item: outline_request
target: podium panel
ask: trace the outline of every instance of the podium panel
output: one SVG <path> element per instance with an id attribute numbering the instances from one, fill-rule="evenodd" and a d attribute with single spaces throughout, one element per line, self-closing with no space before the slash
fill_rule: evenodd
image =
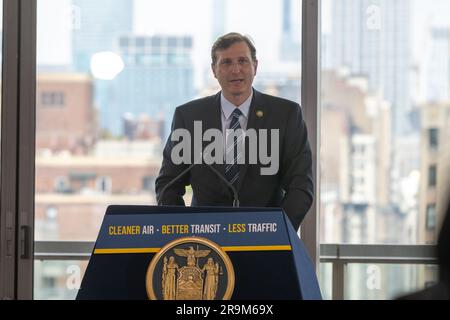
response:
<path id="1" fill-rule="evenodd" d="M 107 210 L 84 277 L 78 294 L 77 299 L 146 299 L 169 300 L 205 300 L 224 299 L 243 300 L 302 299 L 322 299 L 314 269 L 305 248 L 284 213 L 280 209 L 254 208 L 229 208 L 134 206 L 110 206 Z"/>

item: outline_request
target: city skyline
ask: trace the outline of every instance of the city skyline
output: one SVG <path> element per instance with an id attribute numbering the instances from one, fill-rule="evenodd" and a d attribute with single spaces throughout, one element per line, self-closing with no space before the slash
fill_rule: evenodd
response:
<path id="1" fill-rule="evenodd" d="M 134 113 L 135 118 L 140 115 L 135 113 L 139 109 L 138 113 L 145 112 L 147 104 L 146 100 L 151 101 L 154 105 L 154 107 L 148 109 L 148 114 L 154 117 L 159 114 L 157 105 L 155 104 L 151 95 L 141 100 L 137 99 L 135 104 L 132 102 L 136 95 L 131 92 L 138 92 L 138 97 L 140 92 L 144 94 L 146 87 L 153 87 L 162 83 L 155 83 L 153 79 L 153 85 L 146 85 L 142 87 L 149 76 L 155 72 L 148 73 L 144 77 L 136 78 L 137 72 L 148 70 L 149 72 L 152 70 L 146 64 L 142 64 L 134 66 L 131 64 L 113 81 L 102 81 L 100 82 L 94 78 L 94 82 L 98 93 L 104 84 L 114 84 L 105 92 L 104 96 L 112 99 L 116 105 L 114 105 L 109 102 L 104 104 L 108 109 L 104 108 L 100 108 L 100 118 L 105 117 L 114 118 L 116 128 L 114 133 L 116 136 L 120 134 L 117 129 L 122 120 L 122 117 L 125 112 L 130 113 Z M 348 51 L 353 54 L 358 58 L 361 59 L 360 66 L 357 66 L 355 74 L 352 74 L 352 77 L 359 77 L 363 78 L 366 77 L 368 81 L 366 82 L 369 86 L 369 88 L 376 88 L 382 83 L 388 87 L 394 87 L 398 86 L 400 82 L 410 90 L 407 84 L 410 83 L 406 74 L 405 70 L 409 70 L 408 67 L 413 64 L 410 54 L 403 60 L 401 54 L 398 58 L 395 54 L 394 67 L 390 68 L 394 70 L 393 74 L 403 74 L 402 78 L 395 79 L 389 83 L 385 83 L 386 75 L 381 76 L 377 75 L 378 69 L 382 67 L 387 70 L 388 68 L 381 63 L 381 67 L 377 65 L 380 61 L 376 59 L 373 61 L 363 61 L 364 55 L 369 55 L 370 51 L 369 49 L 376 49 L 378 45 L 382 45 L 381 41 L 383 37 L 387 37 L 397 29 L 392 30 L 383 30 L 384 34 L 378 33 L 371 34 L 371 38 L 364 43 L 367 47 L 370 43 L 371 47 L 357 52 Z M 135 8 L 137 12 L 141 13 L 140 18 L 149 16 L 149 18 L 154 26 L 161 25 L 160 29 L 153 27 L 151 31 L 146 27 L 151 26 L 149 23 L 134 21 L 133 34 L 129 35 L 125 35 L 122 37 L 133 39 L 141 40 L 145 42 L 145 39 L 152 39 L 156 36 L 165 32 L 182 35 L 189 31 L 179 29 L 178 25 L 167 23 L 166 18 L 162 13 L 164 11 L 168 11 L 170 8 L 179 4 L 179 0 L 170 0 L 167 4 L 156 7 L 159 10 L 153 10 L 151 14 L 147 14 L 149 10 L 144 10 L 150 8 L 151 3 L 144 0 L 137 0 L 135 3 Z M 293 94 L 300 89 L 300 75 L 296 78 L 290 78 L 285 70 L 279 71 L 279 74 L 270 73 L 260 69 L 259 71 L 260 76 L 255 79 L 255 85 L 258 89 L 260 85 L 264 92 L 266 90 L 276 95 L 281 93 L 293 100 L 299 100 L 299 96 Z M 205 10 L 210 10 L 210 16 L 220 16 L 217 11 L 222 10 L 225 2 L 227 6 L 225 16 L 226 18 L 230 17 L 229 12 L 233 12 L 233 6 L 238 4 L 238 1 L 216 2 L 217 6 L 207 6 L 206 4 L 212 4 L 212 0 L 202 0 L 201 4 L 205 4 Z M 295 5 L 293 5 L 290 9 L 286 0 L 281 0 L 277 2 L 272 1 L 268 7 L 264 7 L 263 11 L 274 7 L 275 3 L 279 11 L 275 11 L 275 15 L 279 18 L 287 18 L 285 13 L 291 9 L 295 11 Z M 139 46 L 131 47 L 126 50 L 121 49 L 118 44 L 117 52 L 126 62 L 130 59 L 140 59 L 139 54 Z M 372 9 L 368 13 L 373 15 L 373 3 L 377 3 L 379 5 L 386 5 L 391 6 L 395 2 L 377 1 L 367 1 L 363 3 L 361 8 L 361 3 L 356 1 L 355 4 L 358 4 L 357 14 L 362 15 L 362 19 L 364 15 L 366 7 Z M 375 27 L 375 31 L 382 29 L 383 23 L 390 25 L 397 25 L 391 21 L 395 21 L 395 17 L 384 18 L 383 15 L 379 17 L 375 15 L 375 17 L 380 19 L 381 26 L 378 26 L 376 21 L 369 20 L 371 23 L 375 23 L 369 27 Z M 277 26 L 278 31 L 284 30 L 289 33 L 287 38 L 291 37 L 295 38 L 295 34 L 299 32 L 298 29 L 290 29 L 288 21 L 284 23 L 280 20 Z M 362 23 L 358 24 L 358 29 L 364 30 L 364 34 L 360 34 L 357 39 L 358 33 L 354 32 L 356 35 L 356 40 L 350 37 L 351 41 L 358 47 L 358 39 L 361 43 L 365 33 L 371 33 L 364 29 L 367 27 L 367 22 L 363 18 Z M 177 105 L 182 103 L 181 98 L 179 102 L 172 102 L 170 107 L 168 104 L 166 107 L 167 111 L 165 115 L 166 125 L 166 129 L 171 118 L 170 109 L 173 109 Z M 396 110 L 397 100 L 391 97 L 381 94 L 380 98 L 387 99 L 390 103 L 390 107 L 393 109 L 392 112 L 399 112 Z M 144 54 L 143 59 L 152 59 L 155 57 L 149 56 L 153 49 L 146 49 L 145 46 L 141 54 Z M 402 180 L 405 176 L 403 171 L 402 175 L 392 177 L 393 181 L 391 188 L 396 183 L 400 184 Z M 192 55 L 191 53 L 192 60 L 196 60 L 195 49 L 196 51 L 195 40 L 197 36 L 192 37 Z M 400 7 L 396 12 L 397 15 L 403 14 L 407 14 L 405 7 Z M 402 32 L 397 37 L 406 37 L 407 31 L 405 31 L 407 25 L 401 27 Z M 341 39 L 343 44 L 347 38 L 341 38 L 346 35 L 344 31 L 349 28 L 344 27 L 340 33 Z M 272 53 L 279 53 L 280 47 L 283 47 L 281 43 L 277 46 L 273 46 Z M 341 61 L 337 61 L 333 67 L 334 69 L 339 67 L 344 63 Z M 185 14 L 183 17 L 179 17 L 181 20 L 181 24 L 190 15 Z M 232 20 L 238 18 L 234 17 L 229 21 L 223 21 L 227 25 L 222 27 L 225 29 Z M 400 68 L 395 69 L 395 63 L 399 61 L 402 63 Z M 242 9 L 245 9 L 247 5 L 250 6 L 255 2 L 247 2 Z M 402 46 L 410 47 L 412 43 L 404 42 Z M 401 4 L 405 4 L 405 1 L 396 1 L 394 5 Z M 402 96 L 401 95 L 410 97 L 408 91 L 399 95 Z M 417 169 L 418 165 L 408 166 L 408 168 Z M 192 69 L 197 70 L 197 74 L 202 73 L 202 71 L 195 67 Z M 292 1 L 292 4 L 301 4 L 301 1 Z M 142 35 L 153 32 L 153 36 L 144 36 Z M 384 56 L 384 51 L 381 51 L 376 58 L 380 56 Z M 83 25 L 79 26 L 76 22 L 73 26 L 83 28 Z M 218 30 L 220 26 L 216 25 L 212 30 Z M 412 102 L 408 102 L 408 108 L 412 108 Z M 159 88 L 157 93 L 160 93 L 165 88 Z M 399 198 L 395 198 L 393 203 L 399 202 Z M 405 23 L 410 21 L 408 15 L 405 20 Z M 184 7 L 179 7 L 180 10 L 176 12 L 183 11 Z M 209 49 L 206 53 L 209 61 Z M 120 93 L 122 95 L 119 103 L 118 99 Z M 351 1 L 346 1 L 345 4 L 351 4 Z M 206 70 L 205 73 L 210 74 L 210 70 Z M 160 79 L 164 79 L 163 75 L 159 75 Z M 107 110 L 115 110 L 112 112 L 104 112 Z M 140 16 L 136 13 L 134 15 L 135 18 Z M 331 46 L 331 52 L 340 50 L 334 50 Z M 336 15 L 335 22 L 340 16 Z M 394 38 L 392 42 L 396 42 L 397 38 Z M 402 48 L 403 52 L 405 52 L 407 48 Z M 385 48 L 385 50 L 389 51 L 390 47 Z M 53 0 L 40 0 L 48 2 Z M 335 3 L 345 3 L 343 2 L 335 1 Z M 204 19 L 210 21 L 207 23 L 212 23 L 212 20 Z M 185 99 L 188 100 L 191 98 L 186 96 Z M 324 1 L 324 5 L 326 5 L 328 1 Z M 410 173 L 405 170 L 407 176 Z M 289 17 L 294 21 L 297 19 Z M 78 0 L 73 3 L 77 3 L 81 0 Z M 263 3 L 266 4 L 270 2 L 266 1 Z M 167 50 L 165 49 L 161 51 L 167 52 Z M 370 92 L 370 94 L 374 94 L 376 92 Z M 418 1 L 414 3 L 417 6 Z M 137 32 L 136 30 L 141 30 L 141 32 Z M 385 11 L 393 11 L 387 9 Z M 119 43 L 119 39 L 117 39 L 117 43 Z M 177 82 L 179 87 L 181 84 Z M 396 91 L 396 95 L 400 94 Z M 403 114 L 403 109 L 400 110 Z M 210 38 L 211 40 L 212 35 L 211 33 Z M 206 64 L 208 69 L 210 67 Z M 211 84 L 206 83 L 207 86 Z M 372 74 L 376 75 L 375 78 Z M 402 163 L 403 159 L 399 162 Z M 400 165 L 396 164 L 399 168 Z M 419 3 L 423 5 L 423 2 Z M 62 12 L 66 12 L 62 9 Z M 88 30 L 84 30 L 85 33 Z M 345 57 L 348 54 L 344 54 Z M 179 77 L 175 78 L 179 80 Z M 129 101 L 127 97 L 130 97 Z M 151 17 L 155 16 L 154 19 Z M 402 167 L 404 170 L 405 166 Z M 179 18 L 175 16 L 174 18 Z M 138 91 L 137 88 L 140 88 Z M 406 115 L 404 115 L 405 119 Z M 120 80 L 122 81 L 115 81 Z"/>
<path id="2" fill-rule="evenodd" d="M 201 0 L 201 5 L 193 7 L 180 0 L 171 0 L 157 5 L 157 10 L 148 10 L 154 3 L 147 0 L 135 0 L 133 19 L 133 34 L 150 35 L 163 32 L 171 32 L 175 34 L 185 34 L 194 33 L 194 67 L 196 71 L 195 78 L 195 86 L 198 90 L 204 83 L 204 77 L 212 78 L 209 66 L 210 60 L 209 54 L 215 28 L 211 29 L 212 9 L 212 0 Z M 76 18 L 70 5 L 72 0 L 38 0 L 38 7 L 38 27 L 38 40 L 37 57 L 38 67 L 51 65 L 56 66 L 66 66 L 72 64 L 71 49 L 72 41 L 71 30 L 73 26 L 77 27 Z M 228 7 L 226 12 L 233 11 L 233 17 L 227 14 L 229 29 L 250 34 L 256 42 L 260 64 L 260 71 L 263 72 L 267 69 L 271 69 L 273 64 L 278 62 L 279 53 L 271 41 L 264 41 L 266 33 L 280 42 L 282 25 L 281 19 L 282 13 L 282 0 L 277 1 L 263 1 L 272 5 L 268 7 L 258 5 L 258 20 L 253 19 L 251 24 L 254 28 L 244 26 L 249 23 L 246 18 L 240 16 L 244 12 L 250 12 L 255 6 L 255 0 L 240 2 L 233 0 L 227 0 L 224 4 Z M 435 0 L 432 7 L 425 0 L 413 0 L 412 5 L 412 36 L 413 63 L 416 64 L 423 60 L 423 43 L 427 39 L 430 28 L 435 27 L 450 26 L 450 22 L 446 15 L 450 4 L 445 0 Z M 330 28 L 331 15 L 329 3 L 333 0 L 322 0 L 322 34 L 326 35 Z M 292 23 L 299 26 L 295 28 L 295 35 L 300 37 L 301 29 L 301 0 L 294 0 L 292 10 Z M 152 12 L 165 27 L 157 27 L 157 22 L 151 23 Z M 176 18 L 179 23 L 168 23 L 166 12 L 170 12 L 170 17 Z M 199 6 L 204 13 L 203 19 L 191 19 L 198 15 Z M 54 8 L 53 12 L 59 12 L 64 14 L 54 14 L 47 10 L 49 6 Z M 181 8 L 174 13 L 172 7 Z M 223 32 L 230 31 L 224 26 Z M 270 29 L 259 28 L 261 25 Z M 242 7 L 234 10 L 235 6 Z M 271 23 L 264 23 L 267 19 Z M 56 43 L 53 39 L 60 39 Z"/>
<path id="3" fill-rule="evenodd" d="M 383 96 L 369 90 L 368 77 L 363 75 L 340 74 L 338 70 L 331 70 L 333 76 L 326 81 L 326 71 L 322 69 L 321 93 L 327 95 L 320 106 L 322 135 L 320 156 L 321 166 L 327 166 L 320 180 L 320 242 L 325 243 L 403 243 L 413 244 L 422 243 L 416 232 L 420 225 L 417 192 L 405 195 L 408 199 L 398 198 L 398 209 L 386 205 L 386 199 L 391 193 L 388 173 L 391 163 L 389 159 L 391 144 L 387 142 L 390 133 L 389 116 L 391 105 Z M 121 138 L 99 137 L 87 155 L 77 156 L 45 150 L 37 155 L 36 204 L 36 230 L 53 240 L 86 239 L 95 235 L 106 205 L 112 203 L 154 204 L 155 200 L 152 187 L 160 165 L 161 143 L 156 139 L 140 139 L 131 134 Z M 283 1 L 256 1 L 220 0 L 214 8 L 212 0 L 200 0 L 194 5 L 178 0 L 169 0 L 155 5 L 147 0 L 136 0 L 133 16 L 133 32 L 125 37 L 148 39 L 158 35 L 193 36 L 192 60 L 196 76 L 195 85 L 199 95 L 208 94 L 213 90 L 210 66 L 210 47 L 216 33 L 235 30 L 252 35 L 256 43 L 260 65 L 255 82 L 257 88 L 274 95 L 298 93 L 295 99 L 300 100 L 300 59 L 295 63 L 295 67 L 281 68 Z M 71 65 L 71 27 L 81 27 L 72 19 L 75 11 L 63 7 L 70 0 L 39 0 L 38 61 L 43 71 L 47 63 Z M 408 46 L 412 51 L 408 63 L 411 68 L 425 60 L 423 37 L 427 38 L 432 26 L 449 22 L 440 16 L 450 5 L 438 0 L 438 6 L 429 6 L 423 1 L 413 1 L 411 31 L 413 40 Z M 364 281 L 368 269 L 364 266 L 358 266 L 347 281 L 352 293 L 360 297 L 381 297 L 392 293 L 384 288 L 411 283 L 425 283 L 407 268 L 406 272 L 383 270 L 383 290 L 368 290 Z M 412 189 L 420 184 L 415 171 L 406 177 L 403 173 L 416 166 L 418 159 L 423 157 L 423 152 L 413 147 L 420 137 L 414 135 L 411 140 L 401 140 L 401 150 L 408 156 L 400 166 L 403 172 L 397 180 Z M 295 0 L 291 9 L 294 28 L 293 39 L 300 39 L 300 0 Z M 63 15 L 52 15 L 53 21 L 43 21 L 50 14 L 42 6 L 43 2 L 57 7 Z M 47 88 L 39 97 L 55 97 L 62 89 Z M 129 54 L 121 54 L 123 60 L 138 58 L 137 50 L 131 47 Z M 132 109 L 126 98 L 128 94 L 122 93 L 122 103 L 129 113 Z M 53 138 L 51 121 L 44 121 L 40 125 L 45 127 Z M 124 82 L 118 81 L 114 90 L 127 92 Z M 58 55 L 58 46 L 53 39 L 62 39 L 62 55 Z M 429 17 L 433 10 L 442 13 L 430 23 Z M 126 70 L 116 78 L 126 77 L 130 70 Z M 326 28 L 327 17 L 322 15 L 322 21 Z M 342 40 L 348 42 L 347 34 L 342 33 Z M 80 103 L 80 107 L 91 107 L 85 103 Z M 148 108 L 152 117 L 158 115 Z M 121 118 L 119 111 L 112 115 Z M 378 0 L 365 3 L 379 4 Z M 364 28 L 364 24 L 359 24 L 357 28 Z M 67 94 L 67 99 L 76 99 Z M 216 21 L 212 17 L 223 17 Z M 71 100 L 71 107 L 77 101 Z M 426 71 L 418 68 L 416 72 Z"/>

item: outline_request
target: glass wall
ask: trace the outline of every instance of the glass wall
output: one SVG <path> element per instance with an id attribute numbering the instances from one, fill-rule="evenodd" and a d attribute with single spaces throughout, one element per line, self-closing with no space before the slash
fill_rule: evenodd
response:
<path id="1" fill-rule="evenodd" d="M 317 276 L 319 281 L 319 285 L 321 290 L 322 298 L 325 300 L 331 300 L 332 298 L 332 270 L 333 264 L 331 263 L 320 263 L 319 270 L 319 272 Z"/>
<path id="2" fill-rule="evenodd" d="M 264 92 L 300 102 L 301 0 L 197 0 L 194 4 L 179 0 L 154 1 L 146 0 L 38 0 L 36 175 L 36 211 L 35 240 L 72 240 L 94 241 L 107 206 L 111 204 L 155 204 L 154 183 L 161 161 L 161 154 L 175 107 L 192 99 L 216 93 L 220 89 L 210 70 L 210 47 L 217 36 L 233 30 L 249 35 L 255 40 L 259 65 L 254 87 Z M 450 2 L 443 0 L 435 0 L 432 5 L 423 0 L 322 0 L 321 68 L 320 215 L 320 243 L 383 244 L 434 244 L 442 221 L 450 184 L 450 20 L 445 13 L 450 11 Z M 404 290 L 425 288 L 436 279 L 436 271 L 426 266 L 385 266 L 355 265 L 348 268 L 346 280 L 346 299 L 391 298 Z M 66 281 L 74 264 L 56 261 L 36 262 L 35 293 L 38 298 L 73 298 Z M 381 270 L 382 279 L 379 291 L 366 290 L 368 271 Z M 325 296 L 331 297 L 330 264 L 320 270 Z"/>
<path id="3" fill-rule="evenodd" d="M 256 46 L 259 63 L 254 85 L 256 89 L 300 102 L 300 52 L 301 0 L 295 0 L 200 0 L 193 2 L 178 0 L 151 1 L 147 0 L 38 0 L 37 33 L 37 94 L 35 240 L 73 240 L 95 241 L 107 205 L 115 204 L 155 204 L 154 184 L 162 159 L 162 149 L 168 135 L 174 110 L 177 106 L 195 98 L 214 94 L 220 90 L 210 68 L 210 48 L 217 36 L 234 31 L 252 36 Z M 73 265 L 55 261 L 35 264 L 35 297 L 40 298 L 67 298 L 75 295 L 65 293 L 64 269 Z M 190 203 L 189 192 L 185 199 Z"/>
<path id="4" fill-rule="evenodd" d="M 371 0 L 322 0 L 322 21 L 321 146 L 321 241 L 329 243 L 430 244 L 435 242 L 447 199 L 445 195 L 449 185 L 448 158 L 450 147 L 448 138 L 450 79 L 450 18 L 443 13 L 450 9 L 449 1 L 435 1 L 432 5 L 422 0 L 375 1 Z"/>
<path id="5" fill-rule="evenodd" d="M 88 261 L 74 261 L 66 260 L 62 261 L 54 260 L 36 260 L 34 266 L 34 272 L 36 276 L 34 278 L 34 286 L 35 290 L 34 295 L 34 299 L 41 300 L 71 300 L 75 299 L 83 277 L 87 267 Z"/>
<path id="6" fill-rule="evenodd" d="M 407 294 L 421 290 L 433 284 L 438 278 L 438 269 L 436 265 L 381 264 L 348 264 L 344 278 L 345 300 L 359 300 L 363 299 L 380 300 L 395 299 Z M 408 281 L 399 281 L 398 276 L 404 277 Z M 428 280 L 423 279 L 424 275 L 428 275 Z"/>
<path id="7" fill-rule="evenodd" d="M 446 12 L 450 12 L 450 2 L 443 0 L 429 2 L 422 0 L 322 0 L 321 71 L 321 137 L 320 166 L 321 170 L 320 235 L 321 243 L 382 244 L 435 244 L 448 200 L 450 149 L 450 20 Z M 408 266 L 402 268 L 386 268 L 385 272 L 393 287 L 403 287 L 407 284 L 422 288 L 436 277 L 425 267 L 418 267 L 417 271 L 403 272 Z M 348 284 L 350 292 L 352 287 L 360 285 L 355 274 L 364 275 L 365 270 L 354 267 Z M 388 293 L 374 295 L 367 293 L 356 294 L 358 298 L 389 297 Z"/>

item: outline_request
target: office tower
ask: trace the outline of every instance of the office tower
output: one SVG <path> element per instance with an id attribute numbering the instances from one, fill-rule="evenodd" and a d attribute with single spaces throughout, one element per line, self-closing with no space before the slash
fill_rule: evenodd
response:
<path id="1" fill-rule="evenodd" d="M 187 36 L 170 36 L 166 35 L 142 36 L 129 35 L 120 37 L 119 46 L 119 53 L 124 60 L 125 68 L 111 83 L 111 90 L 110 103 L 101 115 L 102 128 L 107 128 L 115 135 L 123 135 L 123 114 L 130 114 L 138 117 L 145 114 L 153 118 L 163 118 L 165 122 L 170 124 L 175 108 L 193 98 L 194 94 L 192 54 L 192 38 Z M 167 134 L 170 126 L 166 126 Z"/>
<path id="2" fill-rule="evenodd" d="M 411 61 L 410 53 L 411 47 L 410 39 L 411 1 L 407 0 L 335 0 L 330 2 L 332 8 L 331 21 L 331 29 L 332 35 L 326 48 L 332 52 L 332 57 L 328 57 L 331 61 L 327 62 L 332 69 L 344 66 L 350 69 L 351 74 L 364 76 L 368 78 L 370 91 L 380 91 L 384 97 L 392 106 L 392 119 L 393 139 L 398 135 L 408 133 L 411 129 L 408 118 L 408 114 L 411 110 L 410 93 L 409 89 L 410 83 L 409 69 Z"/>
<path id="3" fill-rule="evenodd" d="M 75 24 L 73 32 L 72 50 L 73 54 L 73 65 L 75 70 L 79 72 L 89 72 L 90 68 L 90 60 L 93 54 L 105 51 L 117 51 L 118 47 L 118 39 L 120 35 L 128 34 L 132 31 L 133 23 L 133 1 L 127 0 L 73 0 L 74 11 L 77 13 L 75 19 L 78 19 Z"/>
<path id="4" fill-rule="evenodd" d="M 212 0 L 212 40 L 213 42 L 220 36 L 224 35 L 225 33 L 226 28 L 227 10 L 226 4 L 225 0 Z"/>
<path id="5" fill-rule="evenodd" d="M 427 47 L 428 51 L 427 60 L 426 58 L 425 97 L 426 101 L 438 102 L 441 101 L 448 101 L 450 98 L 450 28 L 432 28 L 430 32 L 430 45 Z"/>
<path id="6" fill-rule="evenodd" d="M 293 4 L 293 0 L 282 0 L 282 32 L 280 52 L 280 61 L 295 61 L 299 62 L 301 56 L 300 37 L 296 38 L 293 28 L 292 10 Z"/>
<path id="7" fill-rule="evenodd" d="M 118 43 L 120 35 L 132 33 L 133 23 L 133 1 L 127 0 L 98 0 L 94 1 L 86 0 L 72 0 L 73 8 L 74 22 L 72 38 L 72 67 L 76 72 L 91 73 L 91 59 L 94 54 L 101 52 L 119 52 L 119 47 Z M 111 103 L 111 81 L 96 79 L 93 81 L 94 87 L 94 94 L 93 99 L 95 107 L 97 108 L 101 119 L 105 117 L 104 113 L 109 112 Z M 100 122 L 101 129 L 104 133 L 109 131 L 104 122 Z"/>
<path id="8" fill-rule="evenodd" d="M 419 148 L 419 138 L 417 125 L 412 119 L 413 111 L 410 88 L 411 82 L 410 71 L 412 46 L 410 37 L 411 19 L 411 2 L 407 0 L 336 0 L 331 2 L 329 32 L 324 38 L 326 42 L 326 48 L 331 54 L 323 53 L 327 69 L 336 70 L 343 68 L 347 68 L 352 76 L 361 76 L 367 78 L 369 92 L 378 95 L 388 102 L 391 106 L 390 117 L 390 140 L 386 142 L 390 145 L 390 159 L 388 192 L 390 206 L 378 209 L 377 213 L 381 214 L 383 210 L 389 210 L 386 219 L 392 219 L 399 214 L 404 215 L 409 213 L 401 211 L 406 207 L 404 202 L 405 196 L 401 184 L 409 177 L 411 173 L 419 168 L 418 152 Z M 396 236 L 397 241 L 409 241 Z"/>
<path id="9" fill-rule="evenodd" d="M 255 89 L 268 94 L 277 96 L 294 101 L 300 103 L 301 99 L 300 92 L 301 94 L 301 87 L 300 71 L 297 67 L 298 72 L 296 73 L 296 69 L 293 69 L 291 66 L 289 71 L 285 69 L 278 72 L 273 71 L 269 72 L 259 72 L 257 76 L 254 81 L 254 85 Z"/>
<path id="10" fill-rule="evenodd" d="M 367 91 L 367 79 L 353 77 L 332 71 L 322 73 L 323 90 L 322 95 L 322 121 L 327 125 L 323 128 L 322 153 L 322 184 L 327 195 L 322 204 L 324 212 L 334 221 L 341 220 L 334 225 L 329 227 L 333 230 L 324 230 L 323 234 L 334 233 L 341 239 L 329 239 L 333 241 L 340 241 L 348 243 L 372 243 L 383 242 L 390 236 L 383 219 L 375 218 L 376 213 L 383 214 L 382 209 L 386 207 L 388 203 L 389 168 L 390 110 L 389 104 L 379 96 L 374 95 Z M 333 135 L 325 134 L 331 130 Z M 342 230 L 336 230 L 338 225 Z"/>

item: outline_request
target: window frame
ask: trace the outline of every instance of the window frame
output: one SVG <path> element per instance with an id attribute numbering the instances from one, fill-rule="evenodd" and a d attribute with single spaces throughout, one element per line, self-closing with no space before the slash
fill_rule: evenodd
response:
<path id="1" fill-rule="evenodd" d="M 1 143 L 1 185 L 9 187 L 1 189 L 0 240 L 0 299 L 33 299 L 34 247 L 35 161 L 36 95 L 36 54 L 37 0 L 3 0 L 3 30 L 2 111 Z M 320 0 L 302 0 L 302 76 L 301 99 L 304 118 L 307 125 L 314 163 L 313 172 L 315 184 L 315 198 L 312 206 L 302 225 L 300 232 L 305 245 L 317 270 L 319 263 L 318 219 L 319 189 L 319 164 L 318 160 L 320 119 L 319 110 L 320 52 Z"/>
<path id="2" fill-rule="evenodd" d="M 1 189 L 0 232 L 0 299 L 33 299 L 34 229 L 35 131 L 36 81 L 36 0 L 3 0 L 3 38 L 2 85 L 1 168 L 1 186 L 8 186 Z"/>

